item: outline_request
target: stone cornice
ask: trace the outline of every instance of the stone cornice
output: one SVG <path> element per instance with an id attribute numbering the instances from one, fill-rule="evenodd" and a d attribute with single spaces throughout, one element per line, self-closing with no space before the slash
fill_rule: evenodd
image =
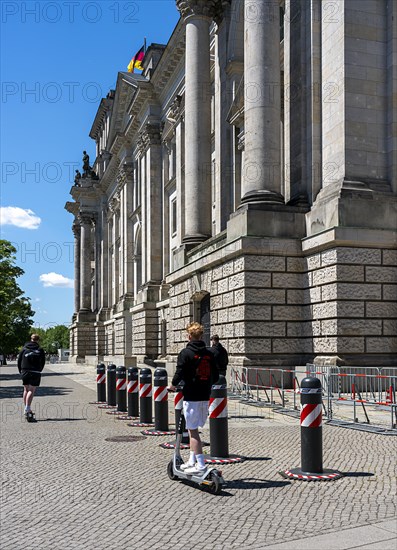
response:
<path id="1" fill-rule="evenodd" d="M 113 103 L 114 95 L 114 90 L 111 90 L 108 95 L 108 97 L 102 99 L 96 115 L 91 129 L 89 135 L 92 139 L 96 140 L 101 129 L 102 128 L 103 120 L 106 114 L 111 107 Z"/>
<path id="2" fill-rule="evenodd" d="M 70 201 L 66 202 L 66 203 L 64 208 L 70 213 L 74 215 L 75 217 L 78 215 L 79 207 L 79 203 Z"/>
<path id="3" fill-rule="evenodd" d="M 192 16 L 198 16 L 212 18 L 216 16 L 219 6 L 219 0 L 176 0 L 177 8 L 183 18 L 186 18 Z"/>
<path id="4" fill-rule="evenodd" d="M 167 88 L 169 84 L 171 76 L 178 70 L 179 70 L 184 59 L 185 51 L 185 25 L 183 19 L 180 19 L 168 43 L 164 52 L 151 76 L 151 82 L 159 97 L 163 97 L 163 94 L 167 95 Z"/>
<path id="5" fill-rule="evenodd" d="M 72 231 L 75 237 L 78 238 L 80 237 L 81 231 L 81 227 L 79 223 L 78 224 L 76 220 L 75 221 L 72 226 Z"/>

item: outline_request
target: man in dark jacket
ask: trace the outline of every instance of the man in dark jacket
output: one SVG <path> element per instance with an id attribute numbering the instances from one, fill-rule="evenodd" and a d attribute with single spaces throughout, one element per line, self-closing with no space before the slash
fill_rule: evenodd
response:
<path id="1" fill-rule="evenodd" d="M 194 322 L 187 326 L 187 330 L 189 342 L 186 347 L 178 355 L 176 371 L 169 389 L 175 391 L 179 383 L 184 381 L 183 392 L 183 407 L 190 443 L 190 454 L 189 461 L 181 467 L 187 474 L 204 473 L 206 468 L 199 431 L 199 427 L 204 427 L 208 414 L 208 405 L 212 384 L 217 381 L 219 376 L 214 356 L 211 350 L 207 348 L 205 343 L 202 339 L 204 329 L 201 324 Z"/>
<path id="2" fill-rule="evenodd" d="M 35 422 L 34 414 L 31 410 L 31 404 L 37 387 L 40 386 L 41 374 L 45 364 L 45 355 L 44 351 L 39 345 L 39 336 L 36 334 L 31 334 L 31 341 L 25 344 L 18 357 L 18 369 L 21 375 L 22 383 L 24 387 L 23 400 L 25 407 L 25 416 L 28 422 Z"/>
<path id="3" fill-rule="evenodd" d="M 219 336 L 216 334 L 211 337 L 212 347 L 210 348 L 213 352 L 215 357 L 218 368 L 220 374 L 226 376 L 226 370 L 228 363 L 228 353 L 219 340 Z"/>

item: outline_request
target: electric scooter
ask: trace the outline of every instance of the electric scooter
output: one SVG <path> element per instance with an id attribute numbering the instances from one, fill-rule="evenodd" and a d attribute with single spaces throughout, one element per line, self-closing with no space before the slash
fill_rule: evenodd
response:
<path id="1" fill-rule="evenodd" d="M 202 474 L 188 474 L 180 468 L 184 462 L 181 456 L 180 451 L 182 437 L 185 430 L 185 418 L 182 410 L 181 413 L 180 420 L 177 432 L 174 454 L 172 459 L 167 466 L 167 471 L 168 475 L 171 480 L 187 480 L 207 489 L 213 494 L 220 494 L 222 487 L 225 483 L 221 471 L 214 467 L 207 467 L 206 471 Z"/>

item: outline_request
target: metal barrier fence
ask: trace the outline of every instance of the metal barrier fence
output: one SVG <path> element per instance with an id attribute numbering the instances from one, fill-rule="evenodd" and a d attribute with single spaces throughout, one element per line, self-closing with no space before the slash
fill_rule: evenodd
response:
<path id="1" fill-rule="evenodd" d="M 328 420 L 347 420 L 356 424 L 370 424 L 374 426 L 387 427 L 392 430 L 397 430 L 397 403 L 396 399 L 397 377 L 397 368 L 389 367 L 358 367 L 320 366 L 309 364 L 303 367 L 297 367 L 293 369 L 237 367 L 230 368 L 230 390 L 231 396 L 258 406 L 270 406 L 275 408 L 295 410 L 299 408 L 299 396 L 300 380 L 307 376 L 315 376 L 320 379 L 323 390 L 323 399 L 324 413 Z"/>

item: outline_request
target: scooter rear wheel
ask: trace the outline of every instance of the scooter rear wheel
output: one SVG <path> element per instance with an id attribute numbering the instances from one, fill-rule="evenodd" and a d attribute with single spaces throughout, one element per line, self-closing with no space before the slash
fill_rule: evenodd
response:
<path id="1" fill-rule="evenodd" d="M 167 472 L 170 479 L 171 480 L 176 480 L 177 478 L 178 477 L 174 474 L 173 467 L 173 460 L 172 460 L 168 463 L 167 468 Z"/>

